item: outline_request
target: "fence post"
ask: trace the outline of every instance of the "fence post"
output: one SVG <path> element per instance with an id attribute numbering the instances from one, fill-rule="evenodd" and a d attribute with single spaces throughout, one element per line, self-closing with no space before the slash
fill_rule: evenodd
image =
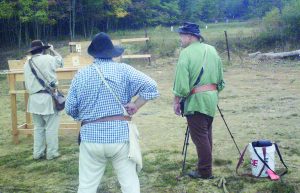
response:
<path id="1" fill-rule="evenodd" d="M 146 46 L 148 52 L 149 49 L 149 40 L 146 40 Z M 147 28 L 145 26 L 145 38 L 149 37 L 148 36 L 147 32 Z M 151 65 L 151 58 L 148 58 L 149 65 Z"/>
<path id="2" fill-rule="evenodd" d="M 228 41 L 227 35 L 227 31 L 224 31 L 225 35 L 226 43 L 228 58 L 228 61 L 230 61 L 230 53 Z"/>

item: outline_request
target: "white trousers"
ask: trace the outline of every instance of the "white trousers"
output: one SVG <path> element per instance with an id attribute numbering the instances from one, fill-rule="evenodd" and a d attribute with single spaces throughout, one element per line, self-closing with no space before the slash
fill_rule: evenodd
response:
<path id="1" fill-rule="evenodd" d="M 60 117 L 61 117 L 59 113 L 53 113 L 55 114 L 46 115 L 32 114 L 33 121 L 34 127 L 34 138 L 33 157 L 34 159 L 38 159 L 46 155 L 47 160 L 48 159 L 52 159 L 58 156 L 59 156 L 58 149 L 58 130 L 60 121 Z"/>
<path id="2" fill-rule="evenodd" d="M 106 166 L 107 161 L 111 159 L 114 170 L 115 170 L 123 193 L 140 193 L 140 186 L 138 177 L 136 171 L 136 163 L 128 159 L 129 143 L 100 144 L 96 143 L 84 143 L 84 142 L 80 144 L 79 165 L 79 184 L 78 193 L 96 193 L 102 177 L 104 173 Z"/>

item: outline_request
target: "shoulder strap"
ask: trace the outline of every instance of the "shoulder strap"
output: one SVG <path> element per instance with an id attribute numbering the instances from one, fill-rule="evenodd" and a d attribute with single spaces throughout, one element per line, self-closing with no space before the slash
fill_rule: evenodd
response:
<path id="1" fill-rule="evenodd" d="M 41 72 L 37 66 L 37 64 L 36 66 L 32 58 L 30 58 L 32 68 L 34 66 L 37 71 L 42 75 L 43 79 L 42 80 L 44 81 L 45 85 L 44 87 L 48 87 L 49 88 L 49 86 L 47 86 L 47 83 L 46 85 L 45 81 L 49 83 L 51 82 L 49 81 L 48 81 L 44 74 Z"/>
<path id="2" fill-rule="evenodd" d="M 112 89 L 105 79 L 104 75 L 103 74 L 100 70 L 99 67 L 98 67 L 95 65 L 94 65 L 96 69 L 96 70 L 98 73 L 101 79 L 104 83 L 106 86 L 110 91 L 116 99 L 121 106 L 123 110 L 125 115 L 127 115 L 127 112 L 124 107 L 119 98 L 116 94 Z"/>
<path id="3" fill-rule="evenodd" d="M 205 61 L 201 69 L 199 76 L 198 76 L 196 81 L 193 86 L 195 87 L 195 86 L 199 84 L 200 81 L 203 74 L 205 65 L 207 62 L 207 45 L 203 44 L 205 45 Z"/>
<path id="4" fill-rule="evenodd" d="M 35 76 L 40 84 L 44 87 L 46 87 L 46 85 L 43 79 L 39 78 L 36 72 L 36 71 L 33 66 L 33 62 L 32 59 L 29 59 L 29 64 L 32 72 Z"/>

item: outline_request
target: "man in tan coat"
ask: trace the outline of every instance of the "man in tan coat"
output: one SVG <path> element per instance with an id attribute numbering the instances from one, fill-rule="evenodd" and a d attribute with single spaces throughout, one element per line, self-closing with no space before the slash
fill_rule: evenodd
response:
<path id="1" fill-rule="evenodd" d="M 38 78 L 43 80 L 46 86 L 51 89 L 55 89 L 58 85 L 56 74 L 56 68 L 62 67 L 63 65 L 62 57 L 53 49 L 53 46 L 45 46 L 42 41 L 38 40 L 34 40 L 31 44 L 31 49 L 27 52 L 31 52 L 32 57 L 25 63 L 24 68 L 25 86 L 29 94 L 28 104 L 27 108 L 27 112 L 32 113 L 33 122 L 34 126 L 34 135 L 33 158 L 36 159 L 40 159 L 45 157 L 49 160 L 59 157 L 58 146 L 58 131 L 60 119 L 60 115 L 58 111 L 54 108 L 52 97 L 41 84 L 38 80 Z M 50 54 L 44 54 L 46 49 L 49 49 Z M 32 68 L 33 68 L 39 78 L 34 75 Z"/>

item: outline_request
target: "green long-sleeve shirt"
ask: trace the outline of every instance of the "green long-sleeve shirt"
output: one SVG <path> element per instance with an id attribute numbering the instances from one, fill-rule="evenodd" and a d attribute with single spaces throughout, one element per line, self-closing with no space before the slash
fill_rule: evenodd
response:
<path id="1" fill-rule="evenodd" d="M 218 93 L 224 88 L 225 84 L 223 80 L 223 72 L 222 63 L 220 58 L 216 50 L 213 46 L 198 42 L 193 42 L 187 47 L 182 50 L 180 54 L 178 62 L 176 68 L 175 78 L 173 90 L 174 95 L 180 97 L 187 97 L 185 105 L 184 115 L 192 114 L 196 111 L 214 117 L 216 109 L 218 102 Z M 197 93 L 192 95 L 188 96 L 194 85 L 200 73 L 202 66 L 204 66 L 204 70 L 198 85 L 217 84 L 217 91 L 209 91 Z"/>

